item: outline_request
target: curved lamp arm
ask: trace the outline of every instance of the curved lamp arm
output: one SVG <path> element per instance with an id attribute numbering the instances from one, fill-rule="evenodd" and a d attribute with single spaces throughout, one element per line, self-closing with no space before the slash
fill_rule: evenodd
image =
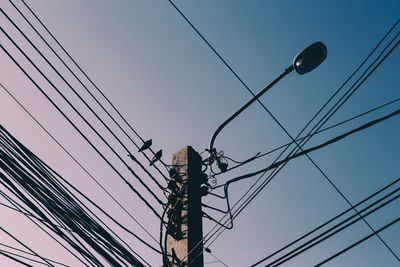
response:
<path id="1" fill-rule="evenodd" d="M 211 154 L 214 148 L 214 142 L 216 138 L 216 137 L 223 128 L 249 106 L 261 96 L 285 76 L 290 73 L 294 68 L 292 64 L 290 67 L 289 67 L 280 75 L 249 101 L 238 110 L 219 126 L 212 136 L 210 140 L 209 147 L 209 151 Z"/>
<path id="2" fill-rule="evenodd" d="M 212 136 L 210 140 L 209 147 L 209 151 L 210 155 L 214 154 L 214 142 L 216 137 L 223 128 L 249 106 L 285 76 L 294 70 L 299 74 L 305 74 L 311 71 L 321 64 L 325 60 L 327 56 L 327 49 L 325 45 L 321 42 L 316 42 L 309 46 L 303 50 L 295 57 L 291 66 L 287 68 L 284 72 L 268 85 L 237 111 L 232 115 L 224 122 L 219 126 Z"/>

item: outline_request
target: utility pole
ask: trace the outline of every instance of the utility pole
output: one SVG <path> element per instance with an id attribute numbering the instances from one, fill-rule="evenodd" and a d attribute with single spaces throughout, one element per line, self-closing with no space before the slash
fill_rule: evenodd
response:
<path id="1" fill-rule="evenodd" d="M 203 252 L 202 213 L 200 188 L 205 176 L 201 169 L 202 165 L 202 161 L 201 157 L 192 147 L 188 146 L 172 155 L 172 162 L 173 168 L 170 173 L 171 179 L 169 186 L 171 193 L 169 203 L 167 235 L 167 249 L 169 262 L 174 263 L 173 266 L 185 266 L 204 267 Z"/>

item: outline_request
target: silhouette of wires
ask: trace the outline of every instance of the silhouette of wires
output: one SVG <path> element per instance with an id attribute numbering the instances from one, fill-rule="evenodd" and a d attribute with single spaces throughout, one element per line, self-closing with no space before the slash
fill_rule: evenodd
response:
<path id="1" fill-rule="evenodd" d="M 353 84 L 348 91 L 352 89 L 357 89 L 361 86 L 366 79 L 370 77 L 370 76 L 380 65 L 394 49 L 398 46 L 399 42 L 397 42 L 375 66 L 364 78 L 355 88 L 355 86 L 357 83 L 363 76 L 357 80 L 357 82 Z M 249 203 L 269 182 L 278 172 L 273 172 L 254 192 L 248 199 L 245 203 Z M 386 46 L 384 51 L 382 51 L 380 55 L 374 61 L 367 70 L 368 71 L 371 66 L 382 56 L 385 51 L 394 40 L 394 39 Z M 253 185 L 245 194 L 246 195 L 255 185 L 262 177 L 266 172 L 259 172 L 263 174 Z M 345 83 L 335 92 L 334 97 L 338 93 L 350 79 L 347 79 Z M 303 129 L 298 135 L 295 139 L 298 139 L 300 135 L 306 128 L 316 116 L 303 128 Z M 289 158 L 291 154 L 295 153 L 301 149 L 294 148 L 288 155 Z M 238 211 L 239 213 L 248 204 L 242 204 L 241 207 Z M 286 151 L 287 147 L 277 158 L 272 165 L 276 163 L 280 156 Z M 344 94 L 347 95 L 346 102 L 350 96 L 355 92 L 354 91 L 350 94 Z M 305 142 L 298 144 L 295 144 L 303 146 L 306 143 Z M 334 98 L 332 97 L 326 102 L 329 102 Z M 379 45 L 382 43 L 383 39 L 377 44 Z M 376 47 L 371 53 L 376 52 L 374 51 L 378 48 Z M 323 108 L 321 108 L 317 115 L 321 112 Z M 386 34 L 385 39 L 388 34 L 393 28 Z M 357 72 L 361 67 L 360 67 L 354 72 Z M 349 77 L 353 77 L 355 73 L 354 73 Z M 324 107 L 328 104 L 326 103 L 322 106 Z M 365 59 L 362 65 L 367 61 Z M 364 75 L 367 73 L 365 72 L 362 74 Z M 398 34 L 394 37 L 397 38 Z M 372 55 L 370 54 L 367 59 Z M 319 126 L 322 127 L 323 123 Z M 321 128 L 317 128 L 318 131 Z M 395 25 L 399 22 L 398 20 Z M 334 187 L 336 186 L 331 183 Z M 342 97 L 339 101 L 343 99 Z"/>
<path id="2" fill-rule="evenodd" d="M 351 249 L 358 245 L 367 240 L 375 235 L 373 232 L 372 234 L 370 234 L 358 241 L 352 244 L 344 249 L 340 251 L 328 258 L 321 262 L 314 266 L 321 266 L 326 263 L 337 257 Z M 379 233 L 384 230 L 399 222 L 400 221 L 400 217 L 398 217 L 398 218 L 390 222 L 384 226 L 375 231 L 377 232 L 375 233 Z"/>
<path id="3" fill-rule="evenodd" d="M 100 261 L 89 249 L 89 248 L 110 264 L 117 265 L 129 263 L 135 266 L 143 266 L 135 256 L 119 242 L 115 239 L 116 235 L 109 228 L 105 229 L 98 223 L 103 223 L 98 217 L 94 216 L 96 220 L 87 213 L 91 213 L 90 209 L 81 203 L 59 180 L 60 176 L 20 143 L 0 125 L 0 167 L 2 171 L 0 173 L 0 183 L 13 195 L 32 211 L 28 212 L 42 219 L 42 224 L 51 231 L 65 241 L 87 261 L 94 265 L 99 265 Z M 66 231 L 56 226 L 55 223 L 66 226 L 74 232 Z M 140 256 L 130 249 L 135 254 L 145 262 Z"/>
<path id="4" fill-rule="evenodd" d="M 395 43 L 392 47 L 383 57 L 382 56 L 384 52 L 385 52 L 398 36 L 398 34 L 395 36 L 362 75 L 350 88 L 346 94 L 340 98 L 340 100 L 336 103 L 332 109 L 336 107 L 335 113 L 336 112 L 350 97 L 358 89 L 393 51 L 398 46 L 399 42 Z M 288 155 L 287 157 L 303 148 L 301 147 L 306 143 L 299 144 L 295 141 L 328 104 L 342 89 L 361 68 L 379 47 L 389 34 L 397 25 L 400 21 L 399 19 L 378 43 L 378 44 L 355 71 L 350 76 L 334 94 L 322 107 L 306 125 L 295 138 L 291 138 L 296 146 Z M 240 206 L 234 213 L 234 219 L 255 197 L 276 175 L 285 165 L 284 163 L 277 171 L 272 172 L 268 178 L 260 185 L 254 191 Z M 225 229 L 224 227 L 221 231 L 222 226 L 215 225 L 204 237 L 201 242 L 205 241 L 204 244 L 212 238 L 208 236 L 214 231 L 213 236 L 219 231 L 218 235 L 210 242 L 213 243 L 216 239 Z M 305 154 L 326 179 L 345 200 L 351 207 L 352 205 L 347 199 L 332 182 L 327 176 L 315 163 L 307 154 Z M 262 178 L 266 172 L 263 172 L 261 176 L 257 180 L 236 203 L 233 208 L 249 193 Z M 400 260 L 397 256 L 383 240 L 377 235 L 381 241 L 397 260 Z M 365 75 L 367 72 L 381 57 L 383 58 L 377 63 L 367 75 Z M 282 154 L 286 151 L 287 147 L 276 159 L 273 164 L 279 159 Z M 321 123 L 317 131 L 327 122 L 327 118 L 322 125 Z M 374 232 L 371 226 L 365 221 L 364 221 L 371 229 Z M 328 118 L 329 119 L 334 113 L 331 113 Z M 221 218 L 220 223 L 225 217 L 226 215 Z M 356 87 L 356 85 L 361 79 L 361 81 Z M 322 120 L 327 116 L 326 114 Z M 227 223 L 230 220 L 226 220 Z M 353 88 L 354 90 L 350 92 Z M 337 104 L 341 102 L 341 104 Z"/>
<path id="5" fill-rule="evenodd" d="M 24 56 L 31 64 L 41 75 L 56 91 L 62 98 L 75 112 L 86 124 L 103 142 L 113 153 L 128 169 L 134 176 L 159 203 L 163 206 L 163 203 L 146 184 L 121 157 L 104 137 L 93 126 L 82 114 L 66 97 L 49 79 L 15 42 L 2 28 L 0 28 L 2 32 L 6 35 L 8 39 Z M 93 110 L 80 96 L 76 91 L 62 76 L 54 67 L 43 55 L 37 48 L 15 24 L 7 15 L 2 9 L 1 12 L 25 38 L 31 45 L 52 68 L 58 75 L 68 86 L 75 94 L 89 109 L 114 137 L 115 137 L 128 153 L 130 153 L 129 151 L 115 135 L 111 130 L 97 114 Z M 155 179 L 151 174 L 150 176 L 154 182 L 158 185 L 160 189 L 164 189 Z M 133 187 L 129 184 L 127 185 L 131 188 Z M 123 178 L 125 181 L 126 182 L 125 178 Z"/>
<path id="6" fill-rule="evenodd" d="M 45 265 L 52 266 L 54 266 L 45 258 L 36 253 L 35 251 L 30 248 L 18 239 L 17 238 L 2 227 L 0 227 L 0 230 L 7 234 L 9 236 L 14 240 L 16 241 L 25 248 L 29 250 L 31 255 L 35 256 L 39 258 L 43 261 Z M 14 254 L 16 256 L 20 256 L 15 254 Z M 5 252 L 4 250 L 3 252 Z"/>
<path id="7" fill-rule="evenodd" d="M 381 105 L 375 107 L 357 115 L 351 117 L 347 119 L 329 126 L 297 139 L 295 140 L 298 142 L 326 131 L 330 130 L 354 120 L 362 117 L 379 110 L 390 105 L 397 103 L 400 99 L 400 98 L 395 98 L 397 99 L 392 100 Z M 245 161 L 241 162 L 236 161 L 226 156 L 224 157 L 229 160 L 230 160 L 235 163 L 237 163 L 237 165 L 227 169 L 227 172 L 237 168 L 245 165 L 253 161 L 254 160 L 264 157 L 282 149 L 283 149 L 295 143 L 292 141 L 263 153 L 259 153 L 259 154 Z M 225 172 L 221 172 L 219 173 L 215 173 L 214 176 L 217 176 L 222 174 Z"/>
<path id="8" fill-rule="evenodd" d="M 349 208 L 332 218 L 328 220 L 319 226 L 310 231 L 293 241 L 272 253 L 268 256 L 260 260 L 256 263 L 251 266 L 253 267 L 259 265 L 269 259 L 273 257 L 278 255 L 289 248 L 311 236 L 336 221 L 347 214 L 352 211 L 352 208 Z M 372 194 L 355 204 L 354 207 L 359 207 L 362 205 L 375 198 L 380 194 L 386 191 L 391 190 L 391 191 L 387 193 L 383 196 L 368 206 L 373 207 L 374 206 L 398 192 L 400 191 L 400 186 L 395 189 L 390 189 L 393 187 L 400 182 L 400 178 L 398 178 L 389 184 L 381 188 Z M 312 242 L 310 239 L 307 243 L 304 243 L 300 246 L 288 253 L 287 253 L 273 262 L 277 262 L 296 252 Z M 349 217 L 340 223 L 340 225 L 350 220 Z M 323 238 L 324 234 L 321 234 L 319 236 Z M 324 231 L 324 233 L 328 233 L 330 231 Z M 313 238 L 313 240 L 317 240 L 319 238 Z M 336 227 L 331 229 L 338 228 Z"/>
<path id="9" fill-rule="evenodd" d="M 112 109 L 133 133 L 145 144 L 145 141 L 124 117 L 112 103 L 110 100 L 100 89 L 80 66 L 76 61 L 67 51 L 64 47 L 58 40 L 50 31 L 46 26 L 24 0 L 21 0 L 24 5 L 35 18 L 43 28 L 57 44 L 61 49 L 84 76 L 96 90 L 106 101 Z M 12 0 L 8 0 L 12 5 L 30 26 L 40 38 L 49 48 L 69 71 L 78 81 L 85 89 L 95 101 L 102 109 L 111 119 L 132 143 L 139 149 L 139 145 L 135 142 L 110 113 L 90 91 L 82 82 L 77 76 L 59 55 L 51 45 L 45 39 L 27 18 L 21 10 L 14 4 Z M 154 166 L 157 171 L 167 180 L 169 179 L 161 172 L 157 166 Z M 150 162 L 151 160 L 142 150 L 142 153 L 146 159 Z M 165 167 L 168 171 L 169 167 L 162 161 L 160 161 Z M 150 148 L 149 151 L 154 155 L 154 151 Z"/>
<path id="10" fill-rule="evenodd" d="M 205 248 L 205 251 L 211 255 L 215 260 L 216 261 L 208 262 L 203 263 L 205 264 L 220 263 L 224 265 L 226 267 L 228 267 L 228 265 L 227 265 L 213 254 L 211 250 L 209 248 Z"/>
<path id="11" fill-rule="evenodd" d="M 366 76 L 367 71 L 378 61 L 378 60 L 389 47 L 398 36 L 400 33 L 399 31 L 396 35 L 389 43 L 379 55 L 370 65 L 367 69 L 357 81 L 350 88 L 345 95 L 341 97 L 339 101 L 333 106 L 331 110 L 336 107 L 335 113 L 342 104 L 348 100 L 351 95 L 360 87 L 381 64 L 394 50 L 399 45 L 400 41 L 397 41 L 392 47 L 372 69 Z M 261 190 L 272 180 L 279 171 L 286 164 L 283 164 L 277 172 L 272 172 L 270 176 L 263 182 L 241 206 L 236 212 L 236 216 L 240 213 Z M 319 167 L 314 164 L 317 168 L 324 176 L 327 180 L 342 196 L 351 207 L 351 204 L 331 181 L 326 175 Z M 380 240 L 398 261 L 400 261 L 398 257 L 384 241 L 377 235 Z M 383 37 L 386 38 L 389 33 L 400 21 L 399 19 L 388 33 Z M 294 148 L 287 157 L 290 157 L 291 153 L 296 153 L 299 149 Z M 258 182 L 265 173 L 263 171 L 261 176 L 253 185 L 250 189 Z M 326 120 L 315 130 L 319 130 L 327 120 Z M 364 221 L 371 230 L 374 231 L 370 225 L 364 220 Z M 304 131 L 305 127 L 296 138 L 296 140 L 303 131 Z M 344 102 L 338 103 L 344 98 Z M 331 113 L 328 119 L 334 114 L 334 113 Z M 284 151 L 277 157 L 279 158 L 284 152 Z M 306 141 L 301 144 L 302 148 Z M 355 85 L 361 80 L 361 81 L 356 87 Z M 325 116 L 319 121 L 322 121 L 326 116 Z M 354 90 L 350 93 L 349 93 L 352 88 Z M 305 154 L 308 158 L 310 157 L 306 154 Z M 384 40 L 382 39 L 379 44 Z M 377 47 L 372 51 L 374 52 Z M 245 193 L 247 194 L 250 190 Z M 345 98 L 346 94 L 348 96 Z M 326 103 L 323 105 L 326 106 Z M 224 231 L 224 229 L 221 230 Z"/>
<path id="12" fill-rule="evenodd" d="M 153 235 L 125 208 L 121 204 L 107 189 L 103 187 L 93 175 L 89 173 L 87 169 L 71 154 L 67 150 L 40 122 L 23 106 L 21 102 L 20 103 L 11 92 L 0 83 L 0 87 L 2 87 L 19 106 L 35 121 L 35 123 L 39 125 L 50 137 L 77 165 L 105 192 L 130 218 L 156 242 L 158 242 Z M 144 241 L 135 234 L 128 230 L 127 231 L 140 241 L 142 242 Z M 109 217 L 108 213 L 100 209 L 105 215 Z M 78 190 L 75 190 L 80 194 L 82 193 Z M 143 243 L 148 246 L 148 242 Z M 88 198 L 84 195 L 83 196 L 84 198 Z M 1 206 L 5 204 L 0 203 Z M 126 228 L 122 226 L 123 229 L 127 229 Z M 112 221 L 114 219 L 111 217 Z M 8 207 L 11 208 L 13 207 Z M 34 215 L 29 215 L 32 216 Z"/>
<path id="13" fill-rule="evenodd" d="M 71 120 L 60 108 L 43 90 L 33 79 L 8 51 L 0 44 L 1 48 L 29 79 L 58 111 L 73 127 L 85 140 L 97 153 L 97 154 L 103 158 L 103 159 L 114 171 L 128 186 L 132 190 L 148 207 L 159 219 L 161 217 L 157 212 L 148 202 L 125 178 L 111 163 L 96 147 L 88 138 Z M 157 198 L 160 204 L 164 204 Z M 150 193 L 154 195 L 153 191 Z M 25 57 L 28 59 L 29 61 L 29 57 Z M 51 84 L 51 81 L 47 81 Z M 133 170 L 131 174 L 134 174 Z M 2 28 L 0 29 L 4 32 Z M 53 85 L 54 89 L 56 87 Z M 148 188 L 146 184 L 145 188 L 146 187 Z M 44 75 L 43 73 L 44 77 L 47 77 Z M 151 191 L 150 189 L 147 191 Z"/>

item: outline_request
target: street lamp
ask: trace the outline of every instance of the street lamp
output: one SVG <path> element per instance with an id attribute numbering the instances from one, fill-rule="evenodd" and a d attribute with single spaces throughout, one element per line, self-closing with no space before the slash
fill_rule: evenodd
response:
<path id="1" fill-rule="evenodd" d="M 327 49 L 325 45 L 321 42 L 316 42 L 306 48 L 297 55 L 293 60 L 293 64 L 289 67 L 280 75 L 255 96 L 232 115 L 224 122 L 220 125 L 211 137 L 208 150 L 211 158 L 215 155 L 214 142 L 216 137 L 223 128 L 256 100 L 273 86 L 285 76 L 294 70 L 299 74 L 305 74 L 311 71 L 317 67 L 326 59 L 327 55 Z"/>

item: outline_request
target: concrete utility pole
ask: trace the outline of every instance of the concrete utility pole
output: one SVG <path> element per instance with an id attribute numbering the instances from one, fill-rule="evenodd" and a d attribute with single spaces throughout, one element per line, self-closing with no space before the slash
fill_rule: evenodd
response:
<path id="1" fill-rule="evenodd" d="M 200 188 L 204 175 L 201 170 L 202 160 L 200 156 L 192 147 L 188 146 L 172 155 L 172 164 L 177 173 L 171 175 L 172 186 L 170 186 L 171 192 L 170 211 L 168 212 L 167 249 L 168 254 L 174 257 L 169 256 L 169 261 L 174 262 L 174 266 L 183 266 L 204 267 L 203 257 L 202 228 L 202 213 Z"/>

